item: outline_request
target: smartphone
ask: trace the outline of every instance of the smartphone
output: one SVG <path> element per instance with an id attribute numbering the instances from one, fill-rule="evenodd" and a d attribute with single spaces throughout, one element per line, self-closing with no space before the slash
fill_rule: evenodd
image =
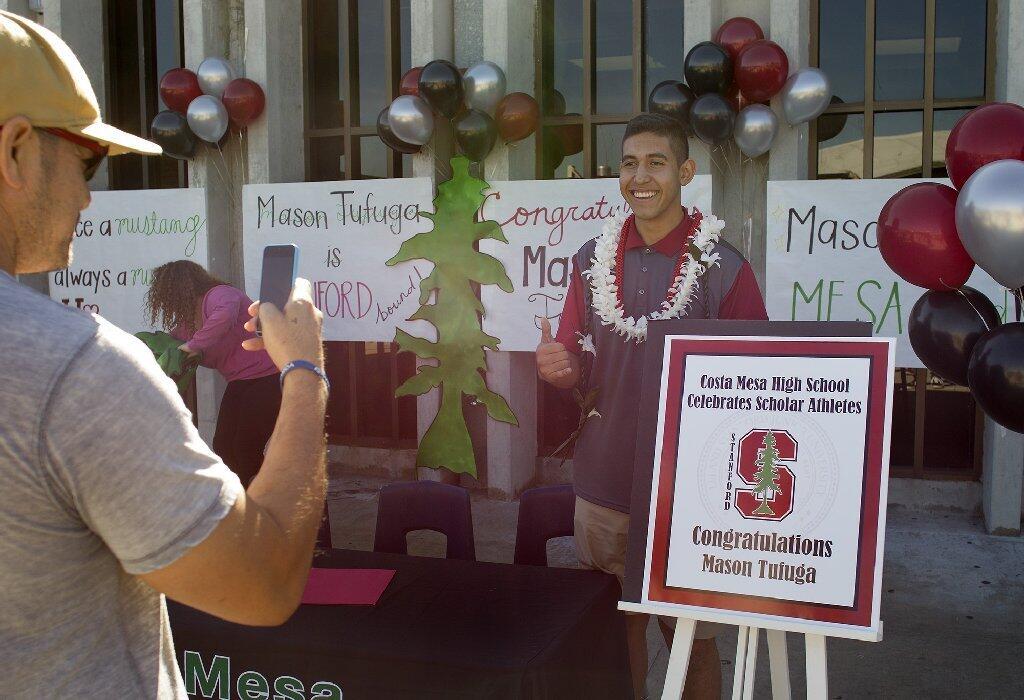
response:
<path id="1" fill-rule="evenodd" d="M 293 244 L 278 244 L 265 246 L 263 256 L 261 283 L 259 299 L 260 303 L 270 303 L 282 311 L 290 296 L 297 273 L 299 252 L 297 246 Z M 261 330 L 257 319 L 257 335 L 261 335 Z"/>

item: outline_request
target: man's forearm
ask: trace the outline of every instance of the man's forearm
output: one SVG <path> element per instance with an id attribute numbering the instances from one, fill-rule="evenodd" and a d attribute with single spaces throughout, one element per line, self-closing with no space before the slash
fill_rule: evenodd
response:
<path id="1" fill-rule="evenodd" d="M 272 520 L 276 527 L 266 533 L 268 565 L 277 568 L 288 585 L 303 586 L 306 571 L 310 565 L 312 548 L 319 525 L 326 491 L 324 417 L 327 397 L 325 388 L 319 377 L 305 370 L 293 370 L 285 379 L 279 416 L 260 471 L 247 490 L 247 499 Z"/>

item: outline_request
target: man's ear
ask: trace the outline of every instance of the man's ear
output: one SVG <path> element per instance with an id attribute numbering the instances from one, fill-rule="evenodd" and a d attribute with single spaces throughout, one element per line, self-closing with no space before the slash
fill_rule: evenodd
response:
<path id="1" fill-rule="evenodd" d="M 34 138 L 38 146 L 38 136 L 26 118 L 17 115 L 0 125 L 0 184 L 16 190 L 21 189 L 25 186 L 26 178 L 26 158 L 28 151 L 27 147 Z"/>
<path id="2" fill-rule="evenodd" d="M 696 173 L 696 162 L 689 158 L 681 164 L 679 168 L 679 178 L 681 186 L 686 186 L 691 182 Z"/>

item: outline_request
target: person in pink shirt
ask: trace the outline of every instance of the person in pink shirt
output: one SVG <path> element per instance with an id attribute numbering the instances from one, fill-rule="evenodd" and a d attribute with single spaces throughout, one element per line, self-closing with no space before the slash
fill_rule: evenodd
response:
<path id="1" fill-rule="evenodd" d="M 278 369 L 266 351 L 251 352 L 242 348 L 242 341 L 255 336 L 243 327 L 250 317 L 248 310 L 252 302 L 242 291 L 214 277 L 201 266 L 191 261 L 179 260 L 162 265 L 153 271 L 153 282 L 145 298 L 152 324 L 165 328 L 174 337 L 184 342 L 180 349 L 200 356 L 200 365 L 219 371 L 228 383 L 221 403 L 212 448 L 239 477 L 243 485 L 248 485 L 262 466 L 265 446 L 274 429 L 281 403 L 281 393 Z"/>

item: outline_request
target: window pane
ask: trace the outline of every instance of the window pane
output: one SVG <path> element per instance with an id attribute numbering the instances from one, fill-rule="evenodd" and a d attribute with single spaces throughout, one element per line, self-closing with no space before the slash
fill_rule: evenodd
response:
<path id="1" fill-rule="evenodd" d="M 922 99 L 924 79 L 924 42 L 925 0 L 886 0 L 876 3 L 874 97 L 875 101 Z"/>
<path id="2" fill-rule="evenodd" d="M 900 368 L 895 370 L 895 376 L 893 398 L 893 412 L 890 463 L 892 468 L 902 468 L 909 469 L 913 467 L 914 456 L 914 436 L 916 405 L 915 394 L 916 384 L 915 373 L 913 369 Z"/>
<path id="3" fill-rule="evenodd" d="M 665 80 L 683 80 L 683 3 L 678 0 L 649 0 L 644 6 L 645 79 L 644 100 L 644 107 L 646 107 L 646 99 L 655 85 Z"/>
<path id="4" fill-rule="evenodd" d="M 633 79 L 632 3 L 621 0 L 596 0 L 595 6 L 596 20 L 595 52 L 596 70 L 595 76 L 596 94 L 596 114 L 631 114 L 634 110 L 632 95 Z"/>
<path id="5" fill-rule="evenodd" d="M 835 94 L 847 103 L 863 102 L 864 97 L 865 33 L 866 19 L 864 2 L 851 2 L 847 0 L 820 0 L 819 21 L 819 66 L 828 76 Z"/>
<path id="6" fill-rule="evenodd" d="M 863 178 L 864 138 L 864 116 L 860 114 L 825 114 L 818 118 L 817 124 L 818 144 L 818 178 Z"/>
<path id="7" fill-rule="evenodd" d="M 876 113 L 875 120 L 873 178 L 897 178 L 922 177 L 922 112 Z"/>
<path id="8" fill-rule="evenodd" d="M 626 124 L 615 124 L 611 125 L 601 125 L 596 128 L 595 156 L 594 160 L 595 172 L 590 176 L 597 176 L 601 177 L 618 175 L 622 151 L 622 138 L 626 129 Z"/>
<path id="9" fill-rule="evenodd" d="M 389 0 L 361 0 L 358 4 L 358 50 L 359 80 L 358 84 L 359 106 L 359 125 L 375 125 L 378 112 L 392 100 L 387 88 L 387 67 L 385 57 L 385 46 L 384 3 Z"/>
<path id="10" fill-rule="evenodd" d="M 351 395 L 348 342 L 329 341 L 324 343 L 325 370 L 330 380 L 332 388 L 328 398 L 326 421 L 326 431 L 331 438 L 347 436 L 351 438 L 351 422 L 350 399 Z"/>
<path id="11" fill-rule="evenodd" d="M 390 344 L 371 342 L 357 344 L 357 387 L 358 429 L 361 437 L 391 438 L 393 433 L 392 422 L 392 408 L 395 401 L 391 384 L 391 368 L 394 356 L 390 349 Z"/>
<path id="12" fill-rule="evenodd" d="M 947 177 L 945 166 L 945 151 L 950 131 L 952 130 L 958 120 L 971 110 L 965 109 L 954 109 L 950 110 L 936 110 L 933 114 L 933 177 Z"/>
<path id="13" fill-rule="evenodd" d="M 583 113 L 583 31 L 582 0 L 554 0 L 543 4 L 545 20 L 543 29 L 544 49 L 542 62 L 544 91 L 543 108 L 545 114 L 563 114 L 567 112 Z"/>
<path id="14" fill-rule="evenodd" d="M 972 471 L 974 466 L 975 420 L 975 403 L 968 389 L 949 384 L 929 372 L 929 384 L 925 402 L 924 446 L 924 463 L 928 469 L 951 469 Z"/>
<path id="15" fill-rule="evenodd" d="M 581 177 L 587 177 L 583 172 L 583 124 L 569 124 L 563 125 L 550 126 L 543 129 L 542 143 L 544 164 L 543 173 L 543 178 L 566 178 L 574 176 L 571 171 L 575 171 Z"/>
<path id="16" fill-rule="evenodd" d="M 987 0 L 936 0 L 935 74 L 934 89 L 936 98 L 959 98 L 982 97 L 985 91 L 985 74 L 987 7 Z"/>
<path id="17" fill-rule="evenodd" d="M 403 73 L 407 70 L 412 67 L 411 56 L 411 0 L 400 0 L 400 5 L 399 9 L 400 15 L 400 72 Z"/>
<path id="18" fill-rule="evenodd" d="M 314 129 L 337 128 L 343 125 L 343 92 L 342 88 L 344 51 L 345 45 L 339 7 L 341 0 L 311 0 L 309 4 L 307 35 L 309 39 L 308 58 L 310 65 L 307 88 L 311 109 L 310 122 Z"/>
<path id="19" fill-rule="evenodd" d="M 347 179 L 345 173 L 344 140 L 340 137 L 311 138 L 309 144 L 310 181 L 330 181 Z"/>
<path id="20" fill-rule="evenodd" d="M 387 162 L 390 150 L 377 136 L 367 136 L 359 139 L 360 153 L 360 161 L 359 168 L 361 178 L 387 178 Z"/>
<path id="21" fill-rule="evenodd" d="M 178 15 L 179 0 L 156 0 L 154 4 L 154 16 L 156 51 L 156 80 L 158 81 L 167 71 L 182 65 L 179 55 L 182 37 Z M 166 110 L 167 106 L 159 96 L 157 89 L 157 96 L 160 110 Z"/>

